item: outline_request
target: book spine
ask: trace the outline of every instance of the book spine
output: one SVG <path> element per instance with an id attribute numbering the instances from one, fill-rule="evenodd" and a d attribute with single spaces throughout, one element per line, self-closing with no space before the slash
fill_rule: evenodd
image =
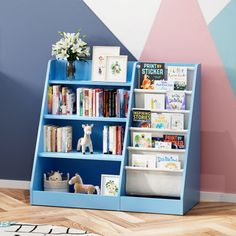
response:
<path id="1" fill-rule="evenodd" d="M 103 152 L 104 154 L 108 154 L 108 141 L 107 143 L 108 139 L 108 126 L 104 126 L 103 131 Z"/>
<path id="2" fill-rule="evenodd" d="M 62 108 L 61 106 L 62 115 L 66 115 L 66 101 L 67 103 L 66 99 L 67 87 L 62 87 Z"/>
<path id="3" fill-rule="evenodd" d="M 76 91 L 76 114 L 80 116 L 80 101 L 81 95 L 80 97 L 81 88 L 77 88 Z"/>
<path id="4" fill-rule="evenodd" d="M 93 100 L 92 89 L 89 89 L 89 116 L 92 117 L 93 113 Z"/>
<path id="5" fill-rule="evenodd" d="M 52 107 L 52 113 L 53 115 L 57 115 L 60 114 L 60 86 L 56 85 L 54 85 L 53 88 L 53 92 Z"/>
<path id="6" fill-rule="evenodd" d="M 68 89 L 66 95 L 66 114 L 70 114 L 71 106 L 71 95 L 70 97 L 71 93 L 71 91 L 72 90 Z"/>
<path id="7" fill-rule="evenodd" d="M 92 92 L 92 116 L 95 117 L 96 117 L 96 99 L 97 89 L 93 89 Z"/>
<path id="8" fill-rule="evenodd" d="M 48 126 L 47 129 L 47 133 L 46 131 L 47 135 L 47 139 L 46 137 L 47 143 L 47 152 L 51 152 L 52 150 L 51 146 L 52 148 L 52 126 Z"/>
<path id="9" fill-rule="evenodd" d="M 84 91 L 83 94 L 83 112 L 84 116 L 89 116 L 89 89 L 85 88 L 87 89 L 82 90 Z"/>
<path id="10" fill-rule="evenodd" d="M 48 88 L 48 114 L 52 114 L 52 110 L 53 98 L 53 88 L 54 87 L 50 86 Z"/>
<path id="11" fill-rule="evenodd" d="M 121 140 L 122 142 L 121 137 L 121 131 L 122 127 L 121 126 L 117 126 L 117 133 L 116 138 L 117 136 L 116 145 L 117 143 L 116 152 L 117 155 L 121 155 Z"/>
<path id="12" fill-rule="evenodd" d="M 119 117 L 120 119 L 121 115 L 120 110 L 121 110 L 121 106 L 120 102 L 121 104 L 120 95 L 120 91 L 118 88 L 116 96 L 116 117 Z"/>
<path id="13" fill-rule="evenodd" d="M 104 90 L 104 94 L 103 92 L 104 96 L 103 103 L 103 115 L 104 117 L 108 117 L 109 115 L 109 103 L 108 94 L 108 90 Z"/>
<path id="14" fill-rule="evenodd" d="M 52 127 L 52 139 L 51 150 L 52 152 L 56 152 L 56 132 L 57 128 L 56 127 Z"/>
<path id="15" fill-rule="evenodd" d="M 129 96 L 129 91 L 126 91 L 125 94 L 125 116 L 127 119 L 128 115 L 128 110 Z"/>
<path id="16" fill-rule="evenodd" d="M 113 131 L 112 134 L 113 141 L 112 150 L 112 154 L 115 155 L 116 155 L 116 145 L 117 139 L 116 141 L 117 133 L 116 135 L 117 131 L 117 127 L 116 126 L 112 126 Z"/>
<path id="17" fill-rule="evenodd" d="M 112 115 L 112 91 L 109 90 L 108 95 L 108 117 L 111 117 Z"/>
<path id="18" fill-rule="evenodd" d="M 48 150 L 48 148 L 47 143 L 48 145 L 47 141 L 47 137 L 48 125 L 44 125 L 44 152 L 47 152 Z"/>
<path id="19" fill-rule="evenodd" d="M 62 133 L 63 129 L 64 128 L 60 127 L 58 128 L 57 129 L 57 152 L 62 152 Z"/>
<path id="20" fill-rule="evenodd" d="M 109 126 L 109 136 L 108 140 L 109 140 L 108 146 L 108 150 L 109 154 L 112 154 L 113 148 L 113 130 L 112 126 Z"/>
<path id="21" fill-rule="evenodd" d="M 115 117 L 116 102 L 116 92 L 114 89 L 111 93 L 111 117 Z"/>
<path id="22" fill-rule="evenodd" d="M 71 126 L 67 126 L 66 128 L 65 126 L 66 131 L 65 138 L 65 152 L 69 152 L 72 151 L 72 128 Z"/>

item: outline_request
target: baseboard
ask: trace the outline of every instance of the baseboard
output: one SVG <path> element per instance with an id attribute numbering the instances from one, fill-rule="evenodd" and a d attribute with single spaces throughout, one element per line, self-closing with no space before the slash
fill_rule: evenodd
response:
<path id="1" fill-rule="evenodd" d="M 203 190 L 200 194 L 200 201 L 203 202 L 227 202 L 236 203 L 236 193 L 227 193 L 211 192 L 203 192 Z"/>
<path id="2" fill-rule="evenodd" d="M 0 188 L 18 189 L 29 189 L 30 187 L 30 181 L 26 181 L 12 180 L 0 179 Z"/>
<path id="3" fill-rule="evenodd" d="M 200 201 L 203 202 L 229 202 L 236 203 L 236 193 L 225 193 L 213 192 L 209 192 L 201 191 L 200 194 Z M 30 187 L 30 181 L 9 180 L 1 179 L 0 179 L 0 188 L 19 189 L 29 189 Z"/>

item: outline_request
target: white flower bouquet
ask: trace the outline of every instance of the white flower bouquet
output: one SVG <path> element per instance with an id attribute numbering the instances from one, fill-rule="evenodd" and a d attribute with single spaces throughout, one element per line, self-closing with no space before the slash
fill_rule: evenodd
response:
<path id="1" fill-rule="evenodd" d="M 59 41 L 52 45 L 52 55 L 55 55 L 57 59 L 62 60 L 72 61 L 79 60 L 83 60 L 90 55 L 90 48 L 88 47 L 86 42 L 81 39 L 85 37 L 84 35 L 80 36 L 80 31 L 76 32 L 78 33 L 71 33 L 59 32 L 59 33 L 62 37 Z"/>

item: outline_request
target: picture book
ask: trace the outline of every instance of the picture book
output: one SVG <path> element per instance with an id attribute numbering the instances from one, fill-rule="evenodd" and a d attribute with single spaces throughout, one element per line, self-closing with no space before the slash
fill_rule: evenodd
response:
<path id="1" fill-rule="evenodd" d="M 163 129 L 170 129 L 171 119 L 171 114 L 169 113 L 152 113 L 151 116 L 151 126 L 152 128 Z"/>
<path id="2" fill-rule="evenodd" d="M 167 92 L 166 97 L 166 109 L 169 110 L 185 110 L 186 106 L 185 97 L 185 93 L 183 92 Z"/>
<path id="3" fill-rule="evenodd" d="M 157 80 L 164 80 L 165 76 L 165 64 L 163 63 L 141 63 L 143 62 L 139 63 L 139 80 L 140 88 L 143 89 L 154 89 L 154 82 Z"/>
<path id="4" fill-rule="evenodd" d="M 132 114 L 133 116 L 133 125 L 134 127 L 149 128 L 151 127 L 151 111 L 147 110 L 134 110 Z"/>
<path id="5" fill-rule="evenodd" d="M 184 128 L 184 114 L 180 114 L 175 113 L 171 114 L 171 129 L 176 130 L 183 130 Z"/>
<path id="6" fill-rule="evenodd" d="M 173 91 L 174 89 L 174 83 L 172 81 L 164 80 L 158 80 L 154 81 L 154 89 L 157 90 L 169 91 Z"/>
<path id="7" fill-rule="evenodd" d="M 152 142 L 152 135 L 151 133 L 139 132 L 133 132 L 133 145 L 134 147 L 145 148 L 151 148 Z"/>
<path id="8" fill-rule="evenodd" d="M 179 159 L 179 156 L 175 154 L 157 154 L 156 164 L 156 168 L 160 169 L 169 170 L 177 170 L 181 169 L 181 163 Z"/>
<path id="9" fill-rule="evenodd" d="M 168 66 L 168 76 L 167 74 L 168 81 L 169 81 L 173 82 L 174 86 L 174 90 L 186 90 L 187 84 L 187 67 L 179 66 Z"/>
<path id="10" fill-rule="evenodd" d="M 154 148 L 156 148 L 162 150 L 171 150 L 172 148 L 172 143 L 171 142 L 167 142 L 155 140 L 154 143 Z"/>
<path id="11" fill-rule="evenodd" d="M 172 149 L 183 149 L 185 148 L 184 135 L 163 135 L 163 138 L 164 142 L 171 142 Z"/>
<path id="12" fill-rule="evenodd" d="M 164 110 L 165 108 L 165 94 L 145 94 L 144 97 L 144 103 L 145 109 L 151 109 L 160 110 Z"/>
<path id="13" fill-rule="evenodd" d="M 154 155 L 135 154 L 132 154 L 131 162 L 131 166 L 135 167 L 152 168 L 156 168 L 156 156 Z"/>

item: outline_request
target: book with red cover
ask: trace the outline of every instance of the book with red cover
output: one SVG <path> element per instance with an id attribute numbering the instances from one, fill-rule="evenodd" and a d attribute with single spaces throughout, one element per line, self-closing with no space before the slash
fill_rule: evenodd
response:
<path id="1" fill-rule="evenodd" d="M 185 147 L 184 136 L 182 135 L 163 135 L 163 141 L 166 142 L 171 142 L 172 144 L 172 149 L 184 149 Z"/>

